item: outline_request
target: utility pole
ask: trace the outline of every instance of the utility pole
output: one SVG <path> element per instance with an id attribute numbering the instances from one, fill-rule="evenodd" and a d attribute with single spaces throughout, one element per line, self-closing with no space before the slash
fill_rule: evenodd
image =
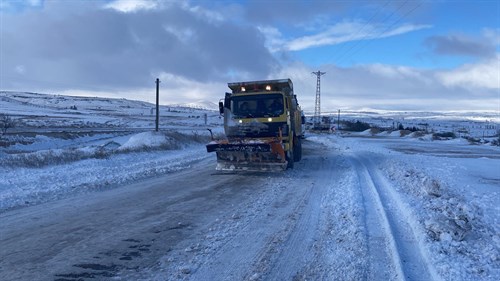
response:
<path id="1" fill-rule="evenodd" d="M 340 109 L 338 109 L 338 114 L 337 127 L 337 131 L 340 132 Z"/>
<path id="2" fill-rule="evenodd" d="M 315 111 L 313 123 L 314 123 L 313 127 L 316 129 L 319 129 L 321 120 L 320 121 L 321 115 L 320 96 L 320 76 L 325 74 L 327 72 L 322 72 L 318 70 L 317 72 L 313 72 L 311 73 L 317 76 L 316 99 L 315 104 Z"/>
<path id="3" fill-rule="evenodd" d="M 155 121 L 156 125 L 155 129 L 158 133 L 159 129 L 159 85 L 160 81 L 158 77 L 156 80 L 156 123 Z"/>

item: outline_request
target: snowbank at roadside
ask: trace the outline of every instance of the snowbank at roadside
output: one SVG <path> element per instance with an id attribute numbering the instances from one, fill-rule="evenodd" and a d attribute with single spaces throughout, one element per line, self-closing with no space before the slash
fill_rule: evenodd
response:
<path id="1" fill-rule="evenodd" d="M 203 144 L 192 141 L 181 143 L 164 133 L 145 132 L 130 136 L 128 139 L 118 138 L 123 144 L 117 143 L 117 148 L 102 149 L 105 146 L 86 146 L 78 148 L 58 149 L 52 149 L 14 155 L 8 155 L 0 161 L 0 211 L 15 207 L 36 204 L 64 197 L 71 194 L 95 190 L 129 182 L 189 167 L 191 163 L 208 157 Z M 173 147 L 183 149 L 172 150 Z M 190 139 L 186 135 L 184 139 Z"/>
<path id="2" fill-rule="evenodd" d="M 464 144 L 484 145 L 489 146 L 498 146 L 498 137 L 477 138 L 449 136 L 443 137 L 438 134 L 426 133 L 422 131 L 417 131 L 413 132 L 406 130 L 380 130 L 375 128 L 371 128 L 360 132 L 342 132 L 341 134 L 344 136 L 369 137 L 394 138 L 403 138 L 416 140 L 421 141 L 439 141 L 451 143 Z"/>
<path id="3" fill-rule="evenodd" d="M 477 180 L 471 177 L 456 174 L 465 167 L 458 165 L 454 167 L 458 169 L 454 171 L 448 167 L 439 165 L 440 161 L 435 159 L 431 162 L 427 156 L 426 165 L 418 160 L 411 162 L 407 159 L 389 159 L 380 167 L 386 175 L 395 185 L 399 194 L 403 197 L 407 207 L 406 212 L 410 212 L 418 221 L 414 223 L 421 229 L 422 238 L 430 254 L 434 266 L 444 280 L 496 280 L 494 276 L 500 276 L 500 240 L 498 218 L 499 207 L 491 199 L 483 201 L 465 191 L 464 187 L 468 185 L 474 185 Z M 492 159 L 481 159 L 485 161 L 473 161 L 482 166 L 488 163 Z M 462 179 L 462 183 L 458 184 L 450 179 L 450 177 L 457 177 Z M 493 191 L 490 195 L 498 201 L 498 193 Z M 440 175 L 428 171 L 428 169 L 440 171 Z M 496 214 L 488 213 L 496 208 Z M 486 171 L 493 171 L 490 166 Z"/>
<path id="4" fill-rule="evenodd" d="M 366 139 L 328 137 L 330 138 L 311 137 L 310 140 L 320 142 L 346 153 L 352 150 L 360 151 L 374 161 L 381 172 L 391 183 L 404 205 L 400 211 L 413 218 L 410 224 L 418 230 L 420 239 L 419 243 L 424 245 L 428 257 L 443 280 L 498 280 L 500 273 L 500 198 L 498 170 L 500 158 L 473 157 L 444 157 L 428 155 L 401 153 L 388 148 L 388 143 L 375 139 Z M 463 153 L 467 156 L 471 147 L 464 139 L 438 142 L 427 142 L 426 146 L 437 155 L 450 144 L 464 147 Z M 405 138 L 397 138 L 396 141 L 402 145 L 413 140 Z M 500 153 L 492 147 L 491 153 Z M 395 146 L 393 141 L 389 146 Z"/>
<path id="5" fill-rule="evenodd" d="M 133 150 L 143 148 L 152 148 L 164 146 L 168 144 L 173 142 L 173 139 L 167 136 L 163 133 L 157 132 L 144 132 L 131 136 L 129 140 L 119 147 L 119 150 Z"/>

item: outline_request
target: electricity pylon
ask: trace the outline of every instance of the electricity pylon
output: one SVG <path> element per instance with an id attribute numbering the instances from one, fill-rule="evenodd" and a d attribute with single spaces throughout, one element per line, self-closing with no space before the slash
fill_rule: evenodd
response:
<path id="1" fill-rule="evenodd" d="M 317 72 L 313 72 L 311 73 L 317 76 L 317 80 L 316 95 L 315 107 L 314 120 L 313 118 L 314 129 L 318 129 L 320 128 L 321 118 L 320 120 L 321 116 L 320 95 L 320 76 L 325 74 L 327 72 L 322 72 L 318 70 Z"/>

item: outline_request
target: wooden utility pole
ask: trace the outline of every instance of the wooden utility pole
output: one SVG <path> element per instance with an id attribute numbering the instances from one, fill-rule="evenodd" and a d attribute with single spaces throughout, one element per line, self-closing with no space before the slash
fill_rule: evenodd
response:
<path id="1" fill-rule="evenodd" d="M 338 109 L 338 113 L 337 126 L 337 131 L 341 132 L 340 131 L 340 109 Z"/>
<path id="2" fill-rule="evenodd" d="M 155 130 L 158 131 L 159 131 L 159 85 L 160 81 L 158 77 L 156 80 L 156 125 Z"/>

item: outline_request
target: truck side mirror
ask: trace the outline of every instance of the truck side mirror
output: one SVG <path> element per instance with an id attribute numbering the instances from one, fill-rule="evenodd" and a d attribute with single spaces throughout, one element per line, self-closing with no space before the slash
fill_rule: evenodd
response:
<path id="1" fill-rule="evenodd" d="M 301 123 L 304 124 L 306 123 L 306 119 L 305 116 L 301 116 Z"/>
<path id="2" fill-rule="evenodd" d="M 224 104 L 221 100 L 219 103 L 219 111 L 221 115 L 224 113 Z"/>

